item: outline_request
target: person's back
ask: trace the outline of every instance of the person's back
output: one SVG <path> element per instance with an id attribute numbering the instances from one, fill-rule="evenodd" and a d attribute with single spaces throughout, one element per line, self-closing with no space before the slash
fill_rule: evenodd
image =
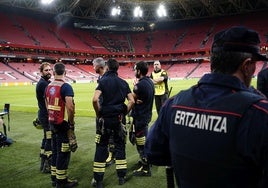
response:
<path id="1" fill-rule="evenodd" d="M 67 173 L 71 155 L 71 151 L 75 152 L 78 146 L 76 141 L 74 116 L 75 112 L 74 93 L 73 89 L 71 85 L 65 82 L 66 69 L 64 64 L 60 62 L 54 64 L 53 70 L 54 80 L 47 86 L 45 94 L 46 100 L 46 104 L 48 112 L 48 118 L 50 129 L 52 132 L 52 151 L 51 172 L 51 176 L 52 186 L 61 187 L 67 187 L 69 188 L 77 186 L 78 182 L 77 180 L 73 180 L 69 178 Z"/>
<path id="2" fill-rule="evenodd" d="M 157 165 L 173 165 L 178 187 L 183 188 L 237 188 L 268 187 L 267 183 L 268 125 L 268 102 L 263 96 L 253 92 L 250 86 L 251 79 L 256 67 L 256 61 L 268 59 L 260 55 L 258 50 L 259 38 L 256 32 L 242 27 L 234 27 L 215 35 L 212 48 L 211 67 L 212 73 L 204 75 L 196 85 L 187 90 L 181 92 L 167 101 L 163 107 L 157 120 L 150 130 L 146 144 L 146 152 L 150 163 Z"/>
<path id="3" fill-rule="evenodd" d="M 268 96 L 268 68 L 266 68 L 262 70 L 258 73 L 257 78 L 257 89 L 263 93 L 267 98 Z"/>
<path id="4" fill-rule="evenodd" d="M 102 103 L 103 107 L 108 106 L 122 104 L 125 102 L 126 97 L 128 93 L 128 89 L 129 87 L 126 81 L 118 77 L 117 73 L 113 71 L 108 71 L 104 74 L 106 75 L 99 81 L 99 86 L 102 90 L 103 103 L 102 101 Z M 117 91 L 115 92 L 110 92 L 112 91 Z"/>
<path id="5" fill-rule="evenodd" d="M 262 168 L 258 166 L 262 164 L 256 164 L 255 157 L 259 158 L 261 156 L 255 156 L 251 158 L 254 154 L 255 150 L 261 151 L 256 148 L 262 142 L 257 140 L 258 136 L 262 137 L 264 132 L 268 133 L 263 122 L 268 122 L 267 113 L 257 109 L 263 107 L 268 108 L 267 104 L 260 102 L 248 110 L 247 109 L 251 104 L 261 99 L 262 97 L 252 93 L 246 89 L 236 88 L 237 89 L 225 87 L 220 88 L 207 84 L 201 80 L 199 85 L 181 93 L 170 101 L 171 109 L 169 112 L 173 118 L 169 121 L 174 121 L 170 127 L 169 133 L 173 165 L 180 182 L 181 187 L 202 187 L 206 188 L 221 187 L 239 187 L 248 188 L 255 187 L 258 183 Z M 221 75 L 221 80 L 217 83 L 232 81 L 232 78 L 225 77 Z M 247 131 L 257 131 L 252 135 Z M 250 114 L 259 114 L 254 117 Z M 230 105 L 235 102 L 238 105 Z M 255 119 L 261 119 L 258 123 Z M 206 80 L 205 76 L 202 80 Z"/>
<path id="6" fill-rule="evenodd" d="M 124 126 L 122 123 L 123 118 L 130 110 L 134 104 L 134 99 L 128 84 L 122 79 L 118 77 L 117 72 L 119 67 L 119 63 L 114 59 L 110 59 L 106 62 L 107 66 L 107 71 L 102 77 L 99 81 L 98 86 L 96 87 L 92 102 L 96 115 L 97 121 L 96 140 L 95 138 L 96 147 L 93 166 L 93 176 L 94 174 L 93 181 L 90 183 L 94 186 L 99 187 L 103 187 L 103 181 L 105 170 L 106 164 L 106 160 L 108 156 L 108 147 L 109 139 L 113 137 L 115 148 L 115 162 L 119 185 L 123 185 L 126 181 L 127 166 L 125 146 L 125 136 Z M 128 100 L 128 104 L 126 106 L 125 102 L 126 98 Z M 100 105 L 100 97 L 102 97 L 102 101 Z"/>

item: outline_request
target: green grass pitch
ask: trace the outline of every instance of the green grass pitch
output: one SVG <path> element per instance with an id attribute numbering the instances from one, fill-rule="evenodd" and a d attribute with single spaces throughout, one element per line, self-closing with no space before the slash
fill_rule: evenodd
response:
<path id="1" fill-rule="evenodd" d="M 9 147 L 0 148 L 0 187 L 7 188 L 44 188 L 51 187 L 50 177 L 49 174 L 40 174 L 39 167 L 40 162 L 39 157 L 39 151 L 42 135 L 42 131 L 34 128 L 32 121 L 36 116 L 37 108 L 37 104 L 35 96 L 35 85 L 29 86 L 4 86 L 0 87 L 0 99 L 3 107 L 5 103 L 10 103 L 10 131 L 7 132 L 8 136 L 16 142 Z M 94 137 L 95 139 L 95 125 L 94 112 L 91 100 L 97 83 L 89 83 L 85 84 L 72 84 L 75 93 L 76 115 L 75 119 L 76 125 L 76 134 L 79 147 L 77 151 L 72 154 L 68 172 L 70 177 L 74 177 L 78 179 L 80 188 L 90 187 L 90 181 L 92 177 L 92 167 L 95 148 Z M 104 180 L 104 184 L 106 188 L 119 187 L 133 188 L 140 187 L 146 187 L 150 188 L 161 187 L 166 187 L 165 171 L 165 167 L 152 166 L 152 177 L 132 177 L 132 173 L 139 158 L 135 147 L 128 142 L 127 143 L 128 179 L 127 183 L 122 186 L 118 186 L 118 182 L 115 171 L 115 165 L 106 168 Z M 170 80 L 168 85 L 172 88 L 171 97 L 180 91 L 197 83 L 197 79 L 189 80 Z M 152 123 L 157 117 L 155 109 L 154 109 Z M 7 124 L 7 117 L 4 117 L 4 120 Z M 255 85 L 256 80 L 253 80 L 253 85 Z M 134 87 L 130 84 L 131 89 Z"/>

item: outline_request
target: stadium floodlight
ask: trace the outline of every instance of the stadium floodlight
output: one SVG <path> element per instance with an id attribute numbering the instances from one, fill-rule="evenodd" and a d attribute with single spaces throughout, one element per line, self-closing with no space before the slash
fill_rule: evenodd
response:
<path id="1" fill-rule="evenodd" d="M 160 4 L 158 9 L 157 10 L 157 15 L 160 17 L 166 17 L 167 15 L 166 9 L 164 5 L 162 4 Z"/>
<path id="2" fill-rule="evenodd" d="M 41 0 L 41 3 L 45 5 L 47 5 L 51 4 L 54 0 Z"/>
<path id="3" fill-rule="evenodd" d="M 116 6 L 118 7 L 113 7 L 111 11 L 111 15 L 113 16 L 117 16 L 121 14 L 121 10 L 120 6 Z"/>
<path id="4" fill-rule="evenodd" d="M 143 12 L 140 6 L 136 6 L 134 9 L 134 13 L 133 11 L 134 15 L 134 17 L 142 17 L 143 16 Z"/>

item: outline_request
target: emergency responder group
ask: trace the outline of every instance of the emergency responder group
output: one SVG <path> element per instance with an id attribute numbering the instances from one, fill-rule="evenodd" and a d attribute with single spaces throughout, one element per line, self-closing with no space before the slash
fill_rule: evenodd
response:
<path id="1" fill-rule="evenodd" d="M 106 62 L 101 58 L 96 58 L 93 62 L 94 69 L 99 76 L 97 86 L 92 101 L 93 107 L 96 113 L 96 139 L 95 137 L 96 148 L 93 166 L 93 173 L 92 186 L 99 188 L 104 187 L 103 181 L 105 169 L 108 166 L 114 161 L 118 178 L 118 184 L 123 185 L 126 181 L 127 168 L 126 151 L 126 139 L 127 134 L 126 125 L 126 115 L 132 116 L 133 120 L 130 131 L 131 133 L 129 138 L 132 144 L 135 145 L 140 157 L 137 168 L 133 173 L 134 176 L 151 176 L 151 170 L 144 149 L 149 124 L 152 117 L 152 111 L 155 92 L 155 88 L 157 88 L 157 93 L 166 94 L 167 84 L 167 73 L 161 69 L 159 60 L 157 66 L 150 79 L 147 75 L 149 68 L 148 64 L 142 61 L 135 64 L 135 76 L 137 80 L 132 92 L 127 82 L 119 77 L 117 72 L 120 64 L 114 59 L 110 59 Z M 78 185 L 78 181 L 70 179 L 67 174 L 68 165 L 70 160 L 71 152 L 75 152 L 78 146 L 76 141 L 74 116 L 75 112 L 74 93 L 71 85 L 65 81 L 66 69 L 64 63 L 56 63 L 53 68 L 53 74 L 54 78 L 51 82 L 52 70 L 50 63 L 45 62 L 40 65 L 41 78 L 36 88 L 36 93 L 39 106 L 38 118 L 33 121 L 34 125 L 39 124 L 44 130 L 44 136 L 41 147 L 41 165 L 40 170 L 45 173 L 51 171 L 51 176 L 52 186 L 61 187 L 74 187 Z M 162 104 L 163 98 L 157 103 L 159 108 Z M 129 101 L 125 105 L 125 99 Z"/>
<path id="2" fill-rule="evenodd" d="M 110 59 L 106 62 L 100 58 L 94 60 L 93 65 L 96 72 L 100 76 L 91 102 L 96 115 L 96 133 L 95 142 L 96 146 L 93 164 L 93 178 L 91 182 L 92 186 L 99 188 L 105 187 L 104 178 L 107 161 L 114 160 L 119 185 L 123 185 L 127 181 L 126 138 L 127 133 L 125 119 L 127 114 L 134 117 L 129 132 L 129 140 L 136 148 L 139 155 L 138 168 L 132 172 L 134 176 L 151 176 L 151 164 L 162 166 L 166 166 L 173 179 L 173 170 L 175 175 L 177 185 L 181 188 L 196 187 L 204 188 L 209 187 L 242 187 L 246 188 L 255 187 L 264 188 L 268 186 L 268 160 L 268 106 L 267 98 L 257 90 L 251 87 L 251 80 L 256 67 L 256 61 L 267 61 L 268 59 L 260 53 L 260 40 L 257 32 L 244 27 L 238 26 L 218 32 L 214 37 L 211 52 L 211 73 L 205 74 L 195 86 L 180 92 L 169 100 L 168 77 L 167 72 L 162 69 L 159 61 L 154 61 L 154 69 L 149 78 L 146 76 L 148 72 L 148 64 L 142 61 L 135 64 L 134 69 L 137 80 L 132 92 L 127 82 L 118 76 L 119 63 L 114 59 Z M 44 80 L 40 80 L 47 86 L 44 93 L 48 119 L 40 122 L 43 126 L 50 125 L 49 130 L 44 129 L 44 138 L 53 143 L 51 148 L 42 146 L 45 161 L 50 159 L 52 185 L 58 188 L 74 187 L 78 184 L 77 180 L 71 180 L 67 174 L 68 165 L 70 160 L 70 151 L 75 152 L 78 146 L 76 141 L 74 116 L 75 112 L 74 93 L 72 86 L 65 82 L 65 64 L 56 62 L 53 69 L 54 81 L 49 83 L 49 65 L 45 65 L 42 74 Z M 148 127 L 152 116 L 152 109 L 154 99 L 158 116 L 150 131 Z M 174 187 L 174 182 L 167 185 Z M 66 110 L 67 118 L 63 118 Z M 47 171 L 42 166 L 41 171 Z M 113 146 L 113 150 L 108 149 Z"/>

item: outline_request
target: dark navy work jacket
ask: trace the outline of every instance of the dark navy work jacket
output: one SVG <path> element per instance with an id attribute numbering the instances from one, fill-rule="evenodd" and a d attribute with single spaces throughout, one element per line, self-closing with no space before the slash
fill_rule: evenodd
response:
<path id="1" fill-rule="evenodd" d="M 149 162 L 156 165 L 171 165 L 173 166 L 178 186 L 181 188 L 247 188 L 268 187 L 267 181 L 268 159 L 268 101 L 263 96 L 256 94 L 247 88 L 238 78 L 231 76 L 213 73 L 204 75 L 196 86 L 181 92 L 167 101 L 163 107 L 157 120 L 150 130 L 147 139 L 145 149 Z"/>
<path id="2" fill-rule="evenodd" d="M 42 77 L 41 77 L 36 86 L 36 96 L 38 103 L 38 119 L 43 123 L 47 123 L 48 119 L 48 114 L 45 102 L 45 90 L 48 85 L 51 82 L 48 80 L 46 80 Z"/>
<path id="3" fill-rule="evenodd" d="M 114 117 L 120 114 L 124 111 L 126 110 L 125 107 L 126 106 L 124 103 L 126 99 L 128 94 L 131 93 L 128 83 L 124 80 L 118 77 L 117 72 L 113 71 L 107 71 L 99 81 L 98 85 L 96 89 L 96 90 L 100 90 L 102 95 L 102 101 L 100 113 L 102 117 Z"/>

